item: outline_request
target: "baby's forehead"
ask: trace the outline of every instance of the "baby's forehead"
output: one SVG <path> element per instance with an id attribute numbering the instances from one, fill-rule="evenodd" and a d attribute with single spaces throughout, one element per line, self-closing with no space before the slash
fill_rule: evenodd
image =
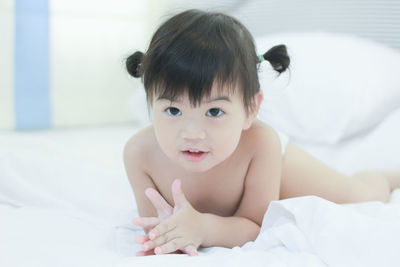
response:
<path id="1" fill-rule="evenodd" d="M 196 99 L 196 101 L 207 102 L 211 100 L 216 99 L 233 98 L 241 94 L 237 88 L 229 88 L 217 86 L 214 85 L 210 91 L 197 91 L 185 89 L 176 90 L 168 91 L 167 90 L 163 91 L 154 92 L 155 100 L 163 99 L 167 100 L 180 102 L 185 101 Z"/>

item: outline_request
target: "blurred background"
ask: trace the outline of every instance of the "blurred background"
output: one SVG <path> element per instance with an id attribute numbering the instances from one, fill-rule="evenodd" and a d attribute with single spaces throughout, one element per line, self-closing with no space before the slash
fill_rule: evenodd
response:
<path id="1" fill-rule="evenodd" d="M 17 266 L 30 266 L 33 261 L 38 266 L 58 266 L 61 261 L 72 262 L 67 266 L 77 266 L 77 260 L 81 259 L 85 266 L 94 259 L 102 266 L 110 260 L 113 252 L 130 256 L 140 248 L 134 244 L 135 237 L 130 220 L 137 216 L 137 205 L 124 168 L 123 150 L 128 139 L 149 121 L 142 82 L 128 75 L 125 67 L 125 59 L 137 50 L 146 52 L 151 37 L 160 24 L 172 16 L 187 9 L 194 8 L 223 12 L 238 18 L 253 34 L 259 55 L 277 44 L 286 44 L 291 60 L 289 70 L 278 77 L 267 62 L 262 63 L 259 70 L 260 85 L 265 94 L 258 118 L 290 136 L 291 141 L 328 165 L 346 174 L 362 170 L 400 170 L 400 1 L 400 0 L 206 0 L 199 1 L 163 0 L 0 0 L 0 235 L 1 259 L 14 256 L 21 261 Z M 103 223 L 112 227 L 96 227 Z M 372 204 L 371 213 L 377 211 Z"/>
<path id="2" fill-rule="evenodd" d="M 188 8 L 197 8 L 225 12 L 236 17 L 247 26 L 255 38 L 277 33 L 315 31 L 323 31 L 349 34 L 375 41 L 399 51 L 400 47 L 400 0 L 270 0 L 194 1 L 172 0 L 36 0 L 0 0 L 0 130 L 29 130 L 115 124 L 135 124 L 139 118 L 144 116 L 143 95 L 137 95 L 142 87 L 140 80 L 131 78 L 125 71 L 125 58 L 137 50 L 145 51 L 157 26 L 171 16 Z"/>

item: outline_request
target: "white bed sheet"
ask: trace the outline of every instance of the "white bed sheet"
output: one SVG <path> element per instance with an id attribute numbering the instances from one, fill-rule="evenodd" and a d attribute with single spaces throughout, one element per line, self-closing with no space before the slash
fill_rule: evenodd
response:
<path id="1" fill-rule="evenodd" d="M 27 132 L 22 133 L 4 132 L 0 134 L 0 266 L 157 266 L 161 265 L 188 266 L 242 266 L 246 265 L 257 266 L 400 266 L 400 261 L 398 240 L 400 240 L 400 190 L 394 191 L 389 203 L 370 202 L 357 204 L 338 205 L 319 198 L 310 196 L 272 202 L 264 218 L 262 229 L 257 239 L 242 246 L 231 249 L 216 247 L 199 249 L 199 257 L 190 257 L 186 255 L 166 255 L 135 257 L 136 252 L 141 249 L 135 242 L 135 236 L 143 234 L 142 229 L 131 224 L 130 220 L 138 215 L 134 198 L 125 174 L 122 161 L 122 150 L 126 140 L 139 128 L 126 125 L 51 131 Z M 327 161 L 333 166 L 339 166 L 350 173 L 352 165 L 356 169 L 362 167 L 368 157 L 362 150 L 380 143 L 378 137 L 386 136 L 385 143 L 389 137 L 395 142 L 392 132 L 398 129 L 399 112 L 366 137 L 363 137 L 363 146 L 356 143 L 327 148 L 301 145 L 306 149 Z M 387 146 L 385 160 L 381 164 L 400 168 L 397 150 Z M 354 163 L 344 164 L 346 158 Z M 353 158 L 356 153 L 359 158 Z"/>

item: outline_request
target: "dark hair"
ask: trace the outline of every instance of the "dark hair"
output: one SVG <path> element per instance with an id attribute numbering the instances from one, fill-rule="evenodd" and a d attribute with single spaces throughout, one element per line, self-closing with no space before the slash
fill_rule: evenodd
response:
<path id="1" fill-rule="evenodd" d="M 178 14 L 164 22 L 153 35 L 148 50 L 145 54 L 137 51 L 126 59 L 126 66 L 129 74 L 137 78 L 141 77 L 146 91 L 148 105 L 152 101 L 154 96 L 160 96 L 174 101 L 186 92 L 193 107 L 200 104 L 204 96 L 210 97 L 212 86 L 216 83 L 218 89 L 226 88 L 232 92 L 237 88 L 241 91 L 245 108 L 247 113 L 251 110 L 254 104 L 254 95 L 260 91 L 258 76 L 258 68 L 261 61 L 257 55 L 253 38 L 250 33 L 239 21 L 232 17 L 218 12 L 208 12 L 195 9 L 191 9 Z M 287 69 L 290 62 L 285 45 L 277 45 L 262 55 L 264 59 L 269 61 L 273 67 L 279 74 Z"/>

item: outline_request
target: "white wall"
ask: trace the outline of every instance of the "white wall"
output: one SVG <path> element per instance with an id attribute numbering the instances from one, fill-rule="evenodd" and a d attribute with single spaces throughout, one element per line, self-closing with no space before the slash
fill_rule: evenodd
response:
<path id="1" fill-rule="evenodd" d="M 14 57 L 14 0 L 0 0 L 0 34 L 1 38 L 0 45 L 0 127 L 9 128 L 13 127 L 14 123 L 14 117 L 12 116 L 14 107 L 13 94 Z"/>
<path id="2" fill-rule="evenodd" d="M 54 126 L 85 125 L 89 120 L 91 124 L 99 124 L 103 122 L 121 123 L 132 120 L 132 116 L 128 101 L 136 88 L 141 86 L 139 80 L 130 78 L 125 69 L 124 59 L 137 49 L 143 50 L 155 26 L 154 16 L 160 16 L 165 2 L 161 1 L 148 1 L 116 0 L 112 1 L 104 0 L 73 0 L 66 1 L 52 0 L 50 9 L 51 19 L 50 26 L 51 46 L 51 70 L 52 101 L 54 105 Z"/>
<path id="3" fill-rule="evenodd" d="M 138 49 L 145 50 L 155 29 L 161 21 L 169 0 L 156 1 L 124 0 L 48 0 L 49 50 L 49 87 L 51 127 L 69 127 L 134 122 L 130 101 L 136 90 L 142 86 L 140 80 L 130 77 L 127 73 L 125 67 L 125 58 Z M 15 30 L 15 0 L 0 0 L 0 102 L 0 130 L 9 129 L 15 129 L 16 119 L 14 108 L 16 102 L 14 98 Z M 24 15 L 29 15 L 30 9 L 26 9 Z"/>

